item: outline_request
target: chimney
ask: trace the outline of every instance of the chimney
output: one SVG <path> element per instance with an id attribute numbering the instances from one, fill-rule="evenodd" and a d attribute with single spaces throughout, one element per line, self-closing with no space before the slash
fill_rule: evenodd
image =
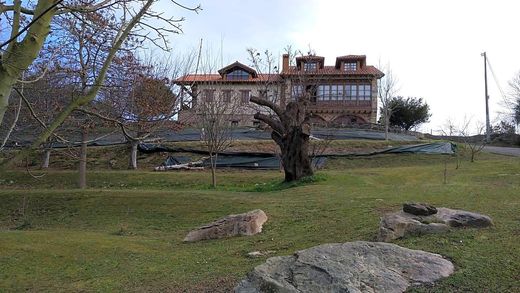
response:
<path id="1" fill-rule="evenodd" d="M 289 70 L 289 54 L 283 54 L 282 59 L 282 72 L 285 72 Z"/>

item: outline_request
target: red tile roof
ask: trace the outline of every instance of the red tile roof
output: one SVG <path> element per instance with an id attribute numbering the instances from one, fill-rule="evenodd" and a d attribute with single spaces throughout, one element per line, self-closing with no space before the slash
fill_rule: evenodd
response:
<path id="1" fill-rule="evenodd" d="M 255 78 L 256 78 L 258 74 L 257 74 L 256 70 L 237 61 L 233 63 L 219 70 L 218 69 L 218 73 L 222 75 L 227 73 L 231 71 L 233 69 L 238 68 L 242 69 L 250 74 Z"/>
<path id="2" fill-rule="evenodd" d="M 345 56 L 340 56 L 335 59 L 366 59 L 366 55 L 343 55 Z"/>
<path id="3" fill-rule="evenodd" d="M 258 74 L 256 78 L 251 78 L 247 80 L 224 80 L 220 74 L 189 74 L 175 80 L 176 83 L 181 84 L 186 84 L 196 82 L 216 82 L 239 83 L 248 83 L 265 82 L 269 81 L 276 82 L 281 80 L 281 76 L 278 74 Z"/>
<path id="4" fill-rule="evenodd" d="M 348 61 L 346 62 L 355 61 L 361 61 L 359 62 L 363 65 L 360 66 L 365 66 L 366 62 L 366 55 L 343 55 L 345 56 L 340 56 L 336 58 L 335 66 L 338 68 L 340 67 L 341 61 Z"/>
<path id="5" fill-rule="evenodd" d="M 303 56 L 298 56 L 297 55 L 296 60 L 322 60 L 326 59 L 322 56 L 310 55 L 307 55 Z"/>
<path id="6" fill-rule="evenodd" d="M 295 75 L 299 74 L 314 75 L 344 75 L 351 76 L 366 75 L 370 75 L 378 77 L 382 77 L 384 74 L 379 70 L 373 66 L 365 66 L 354 71 L 350 71 L 346 72 L 333 66 L 325 66 L 321 69 L 317 69 L 316 71 L 311 71 L 307 72 L 299 70 L 296 66 L 292 66 L 287 70 L 283 72 L 282 71 L 282 75 Z"/>

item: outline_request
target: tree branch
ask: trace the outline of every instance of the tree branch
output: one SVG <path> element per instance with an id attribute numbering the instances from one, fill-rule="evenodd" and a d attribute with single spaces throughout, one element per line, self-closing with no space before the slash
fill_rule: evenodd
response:
<path id="1" fill-rule="evenodd" d="M 20 96 L 19 104 L 16 110 L 15 111 L 15 118 L 14 116 L 13 122 L 6 135 L 0 146 L 0 152 L 3 150 L 8 140 L 18 121 L 22 103 L 22 99 Z"/>
<path id="2" fill-rule="evenodd" d="M 118 125 L 121 129 L 125 137 L 129 140 L 136 141 L 140 140 L 140 138 L 137 138 L 130 135 L 126 129 L 124 123 L 118 120 L 105 116 L 95 112 L 80 108 L 73 110 L 76 111 L 81 112 L 90 115 L 94 116 L 106 121 L 112 122 Z"/>
<path id="3" fill-rule="evenodd" d="M 14 11 L 15 9 L 15 5 L 5 5 L 2 3 L 0 3 L 0 13 L 11 11 Z M 29 9 L 24 7 L 20 7 L 20 12 L 29 15 L 34 15 L 34 10 Z"/>
<path id="4" fill-rule="evenodd" d="M 253 96 L 251 96 L 250 99 L 250 101 L 256 104 L 261 106 L 265 106 L 269 108 L 275 112 L 278 117 L 282 117 L 284 112 L 283 111 L 280 106 L 279 106 L 272 102 L 266 99 L 261 98 Z"/>
<path id="5" fill-rule="evenodd" d="M 93 100 L 101 88 L 102 85 L 109 67 L 115 55 L 134 27 L 154 2 L 154 0 L 148 0 L 146 3 L 132 19 L 128 25 L 121 28 L 124 28 L 116 38 L 114 43 L 98 75 L 94 84 L 85 95 L 73 101 L 68 105 L 62 111 L 53 122 L 33 143 L 30 148 L 36 148 L 47 139 L 56 128 L 58 128 L 73 111 Z"/>
<path id="6" fill-rule="evenodd" d="M 257 112 L 254 116 L 254 118 L 263 122 L 267 124 L 276 132 L 282 136 L 283 136 L 285 132 L 283 127 L 281 123 L 271 117 L 261 113 Z"/>
<path id="7" fill-rule="evenodd" d="M 15 35 L 13 36 L 5 42 L 1 44 L 0 45 L 0 49 L 6 45 L 16 40 L 16 38 L 22 34 L 30 28 L 35 23 L 46 14 L 50 12 L 52 10 L 58 5 L 65 0 L 59 0 L 53 4 L 46 9 L 40 14 L 39 15 L 34 17 L 29 24 L 28 24 L 21 30 Z"/>
<path id="8" fill-rule="evenodd" d="M 47 128 L 46 124 L 37 116 L 29 101 L 27 99 L 23 93 L 16 88 L 13 89 L 18 93 L 25 104 L 29 110 L 32 117 L 36 120 L 37 120 L 40 125 L 45 129 Z M 64 142 L 66 142 L 68 141 L 64 138 L 54 133 L 53 132 L 53 136 Z"/>

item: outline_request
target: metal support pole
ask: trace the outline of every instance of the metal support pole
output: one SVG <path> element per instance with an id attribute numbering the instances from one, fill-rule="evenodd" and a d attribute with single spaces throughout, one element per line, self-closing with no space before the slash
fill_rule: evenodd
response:
<path id="1" fill-rule="evenodd" d="M 488 93 L 487 76 L 487 59 L 486 52 L 485 52 L 480 55 L 484 57 L 484 68 L 485 88 L 485 95 L 486 115 L 486 142 L 490 142 L 491 140 L 490 136 L 491 134 L 491 128 L 489 116 L 489 107 L 488 103 L 489 97 Z"/>

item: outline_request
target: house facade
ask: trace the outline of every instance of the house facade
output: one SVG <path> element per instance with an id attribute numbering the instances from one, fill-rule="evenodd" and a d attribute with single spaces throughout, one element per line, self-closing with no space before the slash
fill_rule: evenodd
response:
<path id="1" fill-rule="evenodd" d="M 376 123 L 377 109 L 377 80 L 383 76 L 382 72 L 373 66 L 366 65 L 366 55 L 350 55 L 337 57 L 334 65 L 325 65 L 325 58 L 313 55 L 297 57 L 291 65 L 288 54 L 284 54 L 282 58 L 282 67 L 279 73 L 262 74 L 238 61 L 219 70 L 217 74 L 190 74 L 177 79 L 176 83 L 181 87 L 181 109 L 179 113 L 179 121 L 186 124 L 196 124 L 201 115 L 202 103 L 216 101 L 236 104 L 235 110 L 228 113 L 227 119 L 231 124 L 239 126 L 256 126 L 259 122 L 252 117 L 256 112 L 268 111 L 249 102 L 249 98 L 253 95 L 269 99 L 283 106 L 292 101 L 300 99 L 307 93 L 310 97 L 308 111 L 311 115 L 311 122 L 317 125 L 327 125 L 342 126 L 356 124 Z"/>

